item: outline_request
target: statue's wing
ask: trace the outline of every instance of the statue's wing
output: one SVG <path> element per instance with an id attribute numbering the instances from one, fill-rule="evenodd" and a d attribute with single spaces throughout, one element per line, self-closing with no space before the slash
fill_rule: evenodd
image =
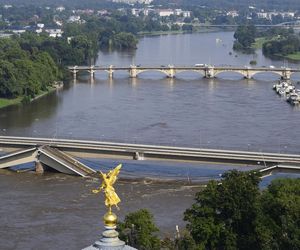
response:
<path id="1" fill-rule="evenodd" d="M 116 169 L 111 170 L 109 176 L 110 184 L 112 185 L 116 182 L 117 178 L 117 176 L 119 173 L 122 166 L 122 164 L 120 164 L 116 167 L 114 168 Z"/>

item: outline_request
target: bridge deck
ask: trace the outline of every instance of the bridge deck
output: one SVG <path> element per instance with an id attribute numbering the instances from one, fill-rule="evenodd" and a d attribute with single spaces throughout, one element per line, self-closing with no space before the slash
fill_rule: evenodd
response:
<path id="1" fill-rule="evenodd" d="M 300 155 L 256 152 L 210 149 L 203 149 L 180 147 L 175 147 L 148 145 L 118 143 L 90 141 L 38 138 L 12 137 L 6 137 L 0 136 L 0 150 L 5 151 L 20 149 L 19 153 L 14 152 L 0 158 L 0 169 L 2 163 L 5 168 L 11 166 L 15 163 L 20 162 L 20 157 L 24 156 L 25 160 L 32 160 L 33 156 L 37 155 L 39 161 L 63 173 L 74 174 L 85 176 L 95 173 L 94 169 L 91 169 L 69 155 L 70 154 L 79 157 L 91 157 L 100 158 L 123 159 L 150 160 L 188 162 L 204 162 L 245 165 L 257 165 L 264 177 L 276 172 L 285 171 L 296 173 L 300 172 Z M 38 150 L 35 155 L 33 151 Z"/>
<path id="2" fill-rule="evenodd" d="M 39 156 L 39 160 L 46 165 L 47 165 L 59 171 L 60 172 L 71 174 L 77 174 L 81 176 L 85 176 L 90 175 L 97 172 L 83 164 L 72 157 L 62 152 L 55 148 L 52 148 L 48 146 L 44 146 L 38 149 Z"/>
<path id="3" fill-rule="evenodd" d="M 33 162 L 40 162 L 48 167 L 49 167 L 63 173 L 79 175 L 84 177 L 85 176 L 91 175 L 97 171 L 90 168 L 78 161 L 72 157 L 62 152 L 55 148 L 51 148 L 50 146 L 44 145 L 42 146 L 36 146 L 25 149 L 21 149 L 21 150 L 10 153 L 0 157 L 0 168 L 9 168 L 18 165 Z"/>
<path id="4" fill-rule="evenodd" d="M 0 169 L 3 168 L 8 168 L 16 165 L 23 164 L 27 163 L 32 162 L 35 160 L 37 154 L 36 153 L 36 147 L 32 147 L 30 148 L 24 149 L 10 153 L 0 157 Z"/>
<path id="5" fill-rule="evenodd" d="M 38 138 L 6 137 L 0 137 L 0 146 L 4 151 L 18 148 L 20 149 L 35 146 L 48 145 L 75 156 L 86 157 L 112 158 L 127 159 L 161 160 L 190 162 L 214 162 L 232 164 L 241 164 L 264 165 L 270 166 L 280 164 L 300 165 L 300 155 L 288 154 L 269 153 L 227 150 L 190 148 L 182 147 L 175 147 L 148 145 L 105 142 L 73 140 Z"/>

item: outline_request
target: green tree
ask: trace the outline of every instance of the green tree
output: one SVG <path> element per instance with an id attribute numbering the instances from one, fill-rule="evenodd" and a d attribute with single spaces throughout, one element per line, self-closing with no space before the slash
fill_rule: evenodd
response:
<path id="1" fill-rule="evenodd" d="M 27 59 L 23 60 L 18 60 L 14 63 L 16 70 L 16 82 L 22 86 L 22 94 L 26 96 L 33 97 L 38 93 L 41 88 L 41 84 L 40 80 L 38 76 L 38 72 L 35 65 L 32 60 Z"/>
<path id="2" fill-rule="evenodd" d="M 184 31 L 191 32 L 193 31 L 193 25 L 189 24 L 184 24 L 182 27 L 183 32 Z"/>
<path id="3" fill-rule="evenodd" d="M 21 94 L 21 87 L 17 84 L 16 77 L 15 78 L 16 73 L 15 68 L 13 64 L 9 62 L 4 60 L 0 60 L 0 96 L 9 98 L 14 97 L 20 94 Z"/>
<path id="4" fill-rule="evenodd" d="M 238 49 L 240 48 L 245 49 L 250 49 L 253 42 L 254 44 L 256 35 L 256 30 L 255 26 L 251 25 L 244 25 L 238 27 L 234 34 L 234 37 L 236 40 L 234 44 L 234 49 Z"/>
<path id="5" fill-rule="evenodd" d="M 262 214 L 260 220 L 262 221 L 261 226 L 259 229 L 261 234 L 263 244 L 262 245 L 262 249 L 300 249 L 300 178 L 296 179 L 278 179 L 273 181 L 270 185 L 263 193 L 260 199 Z"/>
<path id="6" fill-rule="evenodd" d="M 171 29 L 172 30 L 176 31 L 180 30 L 180 26 L 177 24 L 172 24 Z"/>
<path id="7" fill-rule="evenodd" d="M 215 181 L 210 181 L 205 190 L 196 194 L 196 203 L 184 213 L 184 219 L 188 222 L 187 227 L 196 243 L 200 248 L 207 249 L 258 249 L 259 245 L 259 239 L 256 230 L 257 219 L 259 212 L 258 200 L 259 192 L 258 184 L 260 179 L 255 173 L 232 171 L 225 174 L 221 184 Z"/>
<path id="8" fill-rule="evenodd" d="M 119 223 L 118 228 L 120 232 L 120 239 L 126 241 L 129 245 L 134 247 L 140 250 L 156 250 L 160 249 L 160 242 L 159 238 L 154 234 L 160 230 L 156 226 L 153 221 L 153 216 L 147 209 L 141 209 L 137 211 L 126 215 L 124 222 Z"/>
<path id="9" fill-rule="evenodd" d="M 135 49 L 138 41 L 137 41 L 136 37 L 132 34 L 130 33 L 123 32 L 116 34 L 113 38 L 113 44 L 115 48 L 122 49 Z"/>

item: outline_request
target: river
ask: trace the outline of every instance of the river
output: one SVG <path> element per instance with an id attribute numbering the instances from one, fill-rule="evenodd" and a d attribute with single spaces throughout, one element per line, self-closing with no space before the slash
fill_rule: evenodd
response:
<path id="1" fill-rule="evenodd" d="M 292 107 L 273 92 L 272 86 L 278 77 L 271 74 L 262 74 L 251 80 L 243 80 L 239 74 L 224 74 L 215 79 L 205 79 L 194 73 L 179 74 L 175 79 L 167 79 L 160 73 L 143 73 L 136 79 L 129 79 L 127 73 L 117 73 L 111 81 L 106 74 L 97 72 L 94 81 L 90 80 L 89 75 L 80 75 L 77 80 L 64 85 L 63 89 L 23 106 L 13 106 L 0 110 L 0 135 L 82 139 L 150 144 L 261 151 L 299 153 L 300 139 L 299 129 L 300 113 L 298 109 Z M 86 179 L 54 173 L 47 173 L 41 176 L 30 173 L 18 173 L 0 170 L 1 206 L 0 249 L 81 249 L 99 238 L 102 230 L 101 219 L 104 209 L 100 198 L 92 196 L 90 190 L 99 185 L 96 180 Z M 257 66 L 280 66 L 300 67 L 283 61 L 273 61 L 264 57 L 259 49 L 255 55 L 246 55 L 232 51 L 233 32 L 215 32 L 209 33 L 158 36 L 141 38 L 137 51 L 120 53 L 115 51 L 100 52 L 96 65 L 127 66 L 131 64 L 152 65 L 193 65 L 197 63 L 204 63 L 218 65 L 249 65 L 250 60 L 257 60 Z M 193 202 L 193 197 L 198 188 L 175 182 L 162 184 L 148 180 L 120 182 L 116 188 L 122 200 L 119 215 L 123 218 L 126 213 L 144 207 L 149 208 L 162 232 L 173 236 L 175 224 L 183 228 L 182 214 Z M 160 178 L 164 176 L 173 179 L 180 178 L 190 182 L 197 177 L 203 180 L 215 178 L 232 167 L 222 166 L 185 164 L 184 167 L 174 164 L 124 161 L 124 169 L 127 176 Z M 95 168 L 107 170 L 119 162 L 112 160 L 81 159 L 85 163 Z M 299 76 L 294 76 L 294 80 L 299 80 Z"/>
<path id="2" fill-rule="evenodd" d="M 214 148 L 237 149 L 260 151 L 299 153 L 300 139 L 298 128 L 300 113 L 277 96 L 271 88 L 278 76 L 270 74 L 257 75 L 255 80 L 242 80 L 240 75 L 232 73 L 221 74 L 217 79 L 205 79 L 195 73 L 181 73 L 174 79 L 166 79 L 161 73 L 143 73 L 136 79 L 128 79 L 128 73 L 116 73 L 113 80 L 109 80 L 106 73 L 96 73 L 95 80 L 91 83 L 88 75 L 79 76 L 76 82 L 67 84 L 63 90 L 47 96 L 25 106 L 9 107 L 0 111 L 0 134 L 5 135 L 62 138 L 91 139 L 97 140 L 123 142 Z M 193 65 L 197 63 L 207 63 L 217 65 L 249 65 L 250 60 L 256 59 L 258 66 L 279 66 L 300 67 L 283 61 L 273 61 L 264 57 L 259 49 L 255 55 L 246 55 L 232 51 L 233 32 L 214 32 L 207 33 L 145 37 L 140 40 L 137 51 L 131 52 L 100 52 L 96 65 L 127 66 L 131 64 L 152 65 Z M 297 74 L 293 79 L 298 80 Z"/>

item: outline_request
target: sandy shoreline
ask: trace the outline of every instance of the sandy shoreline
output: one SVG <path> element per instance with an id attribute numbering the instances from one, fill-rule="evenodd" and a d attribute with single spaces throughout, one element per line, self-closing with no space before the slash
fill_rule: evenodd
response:
<path id="1" fill-rule="evenodd" d="M 102 217 L 105 211 L 102 195 L 94 195 L 90 191 L 100 184 L 100 180 L 83 178 L 53 173 L 47 173 L 40 176 L 31 172 L 25 173 L 18 173 L 0 169 L 0 187 L 2 191 L 0 195 L 1 206 L 0 233 L 0 249 L 80 249 L 92 243 L 99 238 L 103 228 Z M 136 179 L 120 178 L 116 190 L 122 201 L 120 205 L 120 211 L 116 211 L 122 220 L 125 214 L 141 208 L 148 208 L 154 216 L 157 225 L 161 231 L 161 235 L 167 235 L 172 236 L 176 225 L 183 229 L 184 225 L 183 219 L 183 212 L 193 203 L 194 193 L 200 189 L 198 184 L 187 184 L 181 181 L 160 181 L 148 179 Z"/>

